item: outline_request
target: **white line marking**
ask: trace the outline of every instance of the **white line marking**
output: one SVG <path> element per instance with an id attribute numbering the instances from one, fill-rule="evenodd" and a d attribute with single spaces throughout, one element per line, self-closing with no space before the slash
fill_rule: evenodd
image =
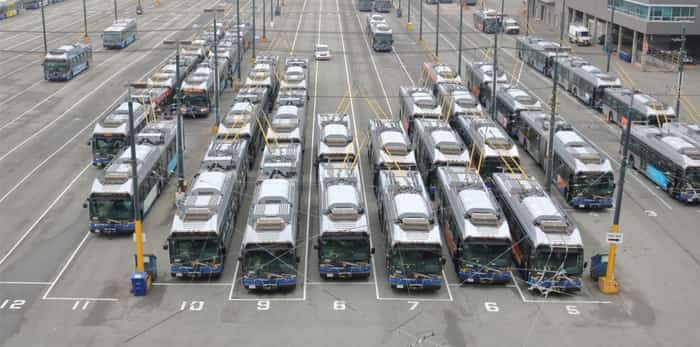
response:
<path id="1" fill-rule="evenodd" d="M 370 286 L 374 284 L 373 282 L 322 282 L 310 281 L 309 280 L 308 285 L 319 286 Z"/>
<path id="2" fill-rule="evenodd" d="M 153 282 L 152 285 L 155 286 L 209 286 L 229 286 L 229 284 L 227 283 L 209 282 L 185 282 L 181 283 L 169 282 Z"/>
<path id="3" fill-rule="evenodd" d="M 389 115 L 393 115 L 393 113 L 390 102 L 388 98 L 388 94 L 385 89 L 383 81 L 379 74 L 375 59 L 368 41 L 366 35 L 366 34 L 361 21 L 358 13 L 354 13 L 356 18 L 360 29 L 361 35 L 368 51 L 368 55 L 372 63 L 373 68 L 381 89 L 384 95 L 385 101 L 388 108 Z"/>
<path id="4" fill-rule="evenodd" d="M 294 38 L 292 43 L 291 50 L 290 50 L 293 55 L 295 47 L 297 40 L 299 31 L 302 21 L 303 15 L 300 15 L 299 18 L 298 24 L 296 29 Z M 307 0 L 304 0 L 303 6 L 302 8 L 302 12 L 303 14 L 306 6 Z"/>
<path id="5" fill-rule="evenodd" d="M 518 280 L 515 276 L 511 270 L 511 277 L 514 284 L 518 292 L 523 303 L 536 303 L 559 304 L 609 304 L 613 302 L 611 301 L 586 300 L 559 300 L 537 299 L 527 299 L 518 284 Z"/>
<path id="6" fill-rule="evenodd" d="M 42 282 L 22 281 L 0 281 L 0 285 L 29 285 L 46 286 L 51 284 L 51 282 Z"/>
<path id="7" fill-rule="evenodd" d="M 117 298 L 96 298 L 74 297 L 45 297 L 41 299 L 43 300 L 52 301 L 85 301 L 106 302 L 117 302 L 120 300 Z"/>
<path id="8" fill-rule="evenodd" d="M 41 221 L 58 202 L 68 191 L 82 175 L 82 174 L 92 165 L 88 164 L 76 175 L 66 187 L 54 200 L 34 222 L 22 235 L 15 243 L 11 248 L 3 257 L 0 261 L 1 266 L 7 259 L 25 239 L 30 233 Z"/>
<path id="9" fill-rule="evenodd" d="M 83 238 L 79 244 L 72 253 L 56 277 L 42 297 L 42 299 L 47 299 L 48 295 L 53 289 L 58 281 L 61 277 L 77 254 L 80 249 L 84 244 L 90 235 L 91 234 L 88 230 Z"/>

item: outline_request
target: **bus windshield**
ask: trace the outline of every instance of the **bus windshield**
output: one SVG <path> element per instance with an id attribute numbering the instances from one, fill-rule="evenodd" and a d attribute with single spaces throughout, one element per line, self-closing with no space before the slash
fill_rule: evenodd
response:
<path id="1" fill-rule="evenodd" d="M 578 174 L 572 187 L 573 191 L 573 195 L 608 197 L 612 196 L 614 189 L 614 179 L 612 173 L 606 173 L 602 174 Z"/>
<path id="2" fill-rule="evenodd" d="M 211 261 L 215 261 L 218 254 L 218 243 L 216 239 L 172 239 L 169 241 L 170 245 L 170 255 L 172 263 L 195 263 Z"/>
<path id="3" fill-rule="evenodd" d="M 117 198 L 119 197 L 112 198 L 104 197 L 92 197 L 90 200 L 90 217 L 93 218 L 113 220 L 119 221 L 131 219 L 133 216 L 132 202 L 130 197 Z"/>
<path id="4" fill-rule="evenodd" d="M 390 42 L 392 41 L 392 34 L 378 33 L 374 35 L 376 40 Z"/>
<path id="5" fill-rule="evenodd" d="M 365 238 L 341 239 L 331 238 L 321 240 L 321 246 L 319 250 L 321 262 L 323 262 L 341 265 L 353 265 L 351 264 L 344 264 L 350 262 L 359 262 L 368 263 L 370 259 L 369 250 L 369 240 Z"/>
<path id="6" fill-rule="evenodd" d="M 68 69 L 68 65 L 66 61 L 62 60 L 44 60 L 44 65 L 48 72 L 55 72 L 59 73 L 66 72 Z"/>
<path id="7" fill-rule="evenodd" d="M 187 105 L 197 106 L 208 107 L 209 105 L 209 98 L 205 95 L 207 94 L 186 94 L 183 98 L 183 103 Z"/>
<path id="8" fill-rule="evenodd" d="M 399 271 L 409 275 L 414 273 L 435 274 L 439 274 L 442 269 L 440 252 L 435 250 L 403 249 L 399 249 L 393 251 L 390 257 L 393 272 Z"/>
<path id="9" fill-rule="evenodd" d="M 472 244 L 466 243 L 463 252 L 462 259 L 466 264 L 477 265 L 485 265 L 497 267 L 507 267 L 511 265 L 511 252 L 509 244 Z"/>
<path id="10" fill-rule="evenodd" d="M 583 255 L 581 251 L 571 250 L 567 251 L 563 249 L 550 250 L 548 247 L 544 249 L 538 249 L 538 251 L 534 261 L 534 271 L 540 271 L 557 272 L 562 271 L 562 274 L 575 275 L 581 274 L 583 271 Z"/>
<path id="11" fill-rule="evenodd" d="M 700 168 L 695 168 L 691 169 L 686 170 L 686 177 L 689 184 L 694 188 L 700 188 Z"/>
<path id="12" fill-rule="evenodd" d="M 92 142 L 93 144 L 93 149 L 96 154 L 109 155 L 116 155 L 121 148 L 125 146 L 125 142 L 124 139 L 111 137 L 107 138 L 103 137 L 95 137 Z"/>
<path id="13" fill-rule="evenodd" d="M 259 272 L 275 274 L 296 274 L 295 257 L 293 250 L 284 248 L 282 249 L 256 249 L 246 251 L 243 266 L 244 271 L 248 273 L 261 273 Z"/>

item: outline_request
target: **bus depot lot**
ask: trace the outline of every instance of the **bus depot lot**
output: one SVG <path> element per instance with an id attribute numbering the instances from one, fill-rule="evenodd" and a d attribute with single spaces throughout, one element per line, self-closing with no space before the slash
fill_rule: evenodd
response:
<path id="1" fill-rule="evenodd" d="M 395 291 L 388 287 L 384 260 L 385 238 L 379 229 L 369 167 L 363 149 L 361 162 L 372 229 L 372 241 L 375 248 L 373 275 L 366 281 L 326 281 L 319 278 L 316 251 L 311 247 L 318 233 L 317 190 L 311 160 L 318 134 L 309 125 L 305 134 L 304 193 L 301 198 L 302 223 L 298 235 L 301 259 L 298 288 L 288 293 L 257 293 L 244 290 L 236 273 L 238 251 L 252 191 L 250 182 L 237 222 L 236 234 L 230 246 L 224 274 L 217 280 L 181 280 L 169 278 L 167 253 L 161 249 L 172 222 L 174 177 L 145 220 L 146 252 L 159 256 L 159 279 L 146 297 L 130 296 L 129 274 L 133 271 L 134 244 L 130 236 L 109 238 L 87 233 L 87 216 L 81 205 L 96 171 L 87 166 L 90 151 L 81 145 L 88 136 L 87 130 L 45 167 L 0 204 L 4 226 L 2 255 L 10 254 L 0 265 L 0 341 L 7 346 L 46 345 L 190 345 L 203 342 L 212 345 L 243 343 L 259 345 L 448 345 L 452 346 L 553 345 L 587 346 L 608 343 L 618 346 L 691 346 L 699 339 L 692 324 L 697 305 L 694 295 L 698 282 L 697 251 L 686 245 L 697 244 L 698 237 L 691 226 L 697 221 L 697 209 L 673 202 L 636 173 L 629 174 L 621 223 L 627 234 L 617 270 L 622 289 L 620 296 L 604 297 L 587 277 L 582 293 L 544 297 L 528 291 L 523 282 L 502 286 L 460 286 L 449 261 L 444 269 L 448 285 L 436 292 Z M 424 7 L 425 50 L 417 44 L 417 1 L 413 1 L 412 17 L 415 30 L 409 35 L 404 30 L 406 11 L 400 22 L 390 13 L 385 15 L 398 37 L 393 53 L 375 53 L 368 50 L 363 34 L 364 13 L 357 13 L 348 0 L 288 0 L 275 27 L 286 35 L 272 31 L 270 44 L 258 44 L 259 54 L 271 46 L 269 53 L 284 56 L 291 51 L 309 57 L 316 41 L 329 45 L 334 56 L 331 61 L 311 64 L 309 84 L 312 98 L 307 106 L 308 120 L 320 112 L 333 112 L 350 89 L 354 97 L 350 109 L 360 138 L 376 112 L 361 95 L 369 96 L 387 113 L 398 114 L 398 86 L 419 84 L 419 65 L 429 59 L 434 42 L 434 6 Z M 2 158 L 2 194 L 6 194 L 28 172 L 85 125 L 85 118 L 71 122 L 58 122 L 50 131 L 58 139 L 32 142 L 22 156 Z M 27 136 L 50 121 L 120 68 L 101 69 L 94 66 L 70 85 L 40 83 L 35 92 L 45 97 L 59 88 L 67 88 L 59 95 L 66 100 L 40 113 L 48 119 L 12 125 Z M 617 158 L 619 130 L 596 119 L 597 115 L 562 93 L 560 107 L 564 116 L 613 158 Z M 66 112 L 65 120 L 79 113 L 96 117 L 124 90 L 123 84 L 156 66 L 170 50 L 136 63 L 122 82 L 111 81 L 104 100 L 96 94 L 78 110 Z M 582 230 L 587 257 L 605 249 L 604 239 L 613 211 L 571 211 Z M 186 179 L 192 175 L 211 136 L 212 115 L 202 120 L 186 119 Z M 453 8 L 441 23 L 440 60 L 453 65 L 456 61 L 456 12 Z M 549 82 L 525 65 L 519 80 L 545 101 L 549 98 Z M 488 45 L 488 39 L 473 33 L 470 16 L 465 12 L 465 48 Z M 542 170 L 521 150 L 524 169 L 542 182 Z M 36 97 L 23 96 L 9 115 L 16 115 L 37 103 Z M 502 53 L 498 58 L 510 74 L 516 61 Z M 151 47 L 162 39 L 141 36 L 135 43 Z M 21 142 L 21 136 L 1 140 L 9 149 Z M 227 90 L 221 104 L 223 114 L 230 102 L 231 91 Z M 29 235 L 11 252 L 11 246 L 31 227 Z M 84 89 L 73 90 L 80 80 Z"/>

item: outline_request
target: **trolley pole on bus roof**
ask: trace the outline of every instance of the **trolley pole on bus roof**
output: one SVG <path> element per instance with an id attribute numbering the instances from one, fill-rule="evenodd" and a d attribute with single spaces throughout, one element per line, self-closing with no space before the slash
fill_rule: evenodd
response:
<path id="1" fill-rule="evenodd" d="M 439 56 L 439 36 L 440 16 L 440 1 L 438 0 L 436 3 L 436 26 L 435 47 L 435 51 L 434 56 L 435 54 L 435 59 L 437 60 Z"/>
<path id="2" fill-rule="evenodd" d="M 241 61 L 242 57 L 241 46 L 240 23 L 240 0 L 236 0 L 236 22 L 237 40 L 236 38 L 237 46 L 237 77 L 240 82 L 241 79 Z"/>
<path id="3" fill-rule="evenodd" d="M 551 111 L 549 129 L 549 140 L 547 150 L 547 161 L 545 190 L 549 195 L 551 192 L 551 188 L 554 177 L 553 144 L 555 131 L 557 107 L 558 101 L 557 102 L 558 74 L 558 63 L 559 51 L 562 45 L 564 29 L 564 17 L 566 5 L 566 0 L 564 0 L 562 7 L 559 44 L 555 53 L 553 68 L 553 81 L 551 101 Z"/>
<path id="4" fill-rule="evenodd" d="M 611 57 L 612 53 L 611 46 L 611 41 L 612 33 L 614 26 L 614 22 L 616 6 L 613 4 L 611 12 L 611 16 L 608 30 L 605 39 L 605 50 L 607 55 L 606 72 L 609 72 L 610 70 Z"/>
<path id="5" fill-rule="evenodd" d="M 255 13 L 255 0 L 252 0 L 252 40 L 251 45 L 252 43 L 251 61 L 254 61 L 256 56 L 255 51 L 256 32 Z M 240 71 L 240 67 L 239 65 L 239 69 Z"/>
<path id="6" fill-rule="evenodd" d="M 113 1 L 114 13 L 114 19 L 115 21 L 118 20 L 117 7 L 117 0 L 115 0 Z"/>
<path id="7" fill-rule="evenodd" d="M 681 45 L 678 57 L 678 74 L 677 89 L 675 109 L 677 119 L 680 119 L 680 104 L 682 85 L 683 81 L 684 67 L 684 61 L 687 53 L 685 48 L 686 44 L 686 28 L 683 26 L 680 41 L 681 41 Z"/>
<path id="8" fill-rule="evenodd" d="M 619 222 L 621 210 L 622 199 L 624 188 L 626 168 L 628 163 L 628 153 L 632 123 L 631 116 L 628 114 L 626 118 L 624 137 L 624 142 L 618 183 L 615 207 L 611 232 L 614 236 L 619 233 Z M 619 285 L 614 276 L 614 271 L 616 252 L 616 243 L 610 241 L 610 237 L 608 237 L 609 246 L 607 266 L 605 276 L 598 279 L 598 286 L 600 291 L 605 294 L 617 294 L 619 291 Z M 629 110 L 633 108 L 634 97 L 637 92 L 633 90 L 630 94 Z M 621 234 L 616 236 L 621 238 Z"/>
<path id="9" fill-rule="evenodd" d="M 418 42 L 421 43 L 423 42 L 423 0 L 419 0 L 419 18 L 420 16 L 419 23 L 419 38 Z"/>
<path id="10" fill-rule="evenodd" d="M 89 36 L 88 35 L 87 21 L 86 4 L 86 0 L 83 0 L 82 3 L 83 10 L 84 28 L 84 35 L 83 39 L 85 42 L 89 42 L 90 40 Z"/>
<path id="11" fill-rule="evenodd" d="M 460 11 L 459 32 L 458 54 L 457 63 L 458 71 L 458 75 L 462 76 L 462 70 L 461 66 L 462 56 L 462 52 L 463 30 L 463 14 L 464 6 L 461 2 L 461 0 L 459 0 Z"/>
<path id="12" fill-rule="evenodd" d="M 189 41 L 173 41 L 169 40 L 164 42 L 165 45 L 175 45 L 176 47 L 175 63 L 176 67 L 176 76 L 173 91 L 175 102 L 175 114 L 177 122 L 177 136 L 176 140 L 177 162 L 177 173 L 178 183 L 176 195 L 176 201 L 185 193 L 186 187 L 184 177 L 184 160 L 183 156 L 184 144 L 184 132 L 181 112 L 179 103 L 180 97 L 180 86 L 181 82 L 180 77 L 180 45 L 185 44 L 186 45 L 192 43 Z"/>
<path id="13" fill-rule="evenodd" d="M 46 29 L 45 18 L 44 5 L 44 1 L 41 1 L 40 5 L 41 13 L 42 26 L 43 40 L 44 50 L 45 56 L 48 52 L 47 44 Z"/>
<path id="14" fill-rule="evenodd" d="M 205 13 L 213 13 L 214 39 L 214 69 L 216 78 L 215 79 L 215 123 L 212 129 L 213 133 L 217 133 L 220 120 L 219 113 L 219 103 L 220 105 L 219 97 L 221 88 L 218 67 L 218 38 L 217 15 L 218 12 L 225 12 L 223 8 L 209 8 L 204 10 Z"/>
<path id="15" fill-rule="evenodd" d="M 409 31 L 413 30 L 412 29 L 411 14 L 411 10 L 412 0 L 408 0 L 407 20 L 406 29 Z"/>

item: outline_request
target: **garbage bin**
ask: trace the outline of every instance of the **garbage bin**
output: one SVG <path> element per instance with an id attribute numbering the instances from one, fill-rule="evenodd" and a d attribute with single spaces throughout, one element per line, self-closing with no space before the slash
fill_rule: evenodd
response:
<path id="1" fill-rule="evenodd" d="M 608 253 L 600 253 L 591 257 L 590 276 L 593 280 L 597 280 L 600 276 L 601 277 L 605 276 L 608 260 Z"/>
<path id="2" fill-rule="evenodd" d="M 131 291 L 134 296 L 145 296 L 147 291 L 147 272 L 133 272 L 131 276 L 131 281 L 132 287 Z"/>
<path id="3" fill-rule="evenodd" d="M 396 16 L 398 17 L 402 17 L 402 10 L 401 8 L 397 8 L 396 11 Z"/>
<path id="4" fill-rule="evenodd" d="M 631 63 L 632 59 L 631 54 L 629 54 L 623 51 L 620 51 L 619 54 L 619 58 L 624 61 L 628 63 Z"/>

